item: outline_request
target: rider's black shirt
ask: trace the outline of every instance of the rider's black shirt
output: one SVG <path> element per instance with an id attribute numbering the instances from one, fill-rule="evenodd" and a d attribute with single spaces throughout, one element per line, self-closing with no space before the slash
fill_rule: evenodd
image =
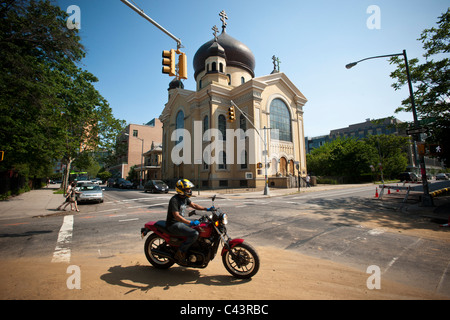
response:
<path id="1" fill-rule="evenodd" d="M 181 216 L 185 216 L 186 211 L 186 207 L 191 204 L 191 200 L 189 198 L 185 197 L 181 197 L 181 196 L 177 194 L 171 198 L 169 203 L 166 221 L 166 227 L 168 227 L 177 222 L 178 222 L 173 215 L 173 212 L 179 212 Z"/>

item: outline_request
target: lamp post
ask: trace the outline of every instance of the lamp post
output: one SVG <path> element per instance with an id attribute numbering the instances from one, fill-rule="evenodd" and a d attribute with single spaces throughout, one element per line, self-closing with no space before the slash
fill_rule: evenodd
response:
<path id="1" fill-rule="evenodd" d="M 419 123 L 417 115 L 414 95 L 412 83 L 410 73 L 409 65 L 405 49 L 402 53 L 385 55 L 371 57 L 360 60 L 356 62 L 350 63 L 346 65 L 346 69 L 350 69 L 355 66 L 359 63 L 363 61 L 372 59 L 390 57 L 399 56 L 403 56 L 405 63 L 406 70 L 412 108 L 414 124 L 414 128 L 419 128 Z M 432 198 L 429 193 L 429 189 L 427 180 L 425 160 L 423 154 L 419 154 L 419 158 L 421 171 L 423 191 L 422 201 L 422 205 L 426 207 L 434 206 Z M 415 142 L 421 142 L 420 134 L 415 133 L 413 136 Z"/>

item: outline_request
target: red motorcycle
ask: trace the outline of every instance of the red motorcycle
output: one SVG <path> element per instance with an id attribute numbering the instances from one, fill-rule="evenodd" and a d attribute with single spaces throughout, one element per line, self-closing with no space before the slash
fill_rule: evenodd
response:
<path id="1" fill-rule="evenodd" d="M 259 270 L 260 261 L 256 250 L 242 239 L 232 239 L 228 236 L 226 228 L 228 221 L 227 213 L 222 212 L 218 207 L 209 212 L 201 216 L 199 225 L 193 228 L 199 232 L 199 236 L 196 242 L 191 246 L 186 255 L 186 261 L 182 262 L 175 259 L 175 254 L 178 250 L 179 246 L 185 241 L 185 237 L 171 235 L 165 226 L 166 221 L 152 221 L 147 223 L 141 230 L 142 239 L 150 232 L 152 232 L 146 240 L 144 248 L 146 257 L 151 264 L 156 268 L 161 269 L 167 269 L 176 263 L 182 266 L 196 268 L 206 268 L 209 262 L 213 260 L 217 253 L 220 243 L 222 243 L 223 247 L 221 253 L 223 263 L 227 271 L 236 278 L 243 279 L 248 279 L 254 276 Z M 197 215 L 195 210 L 189 213 L 189 216 Z M 216 195 L 212 198 L 213 206 Z"/>

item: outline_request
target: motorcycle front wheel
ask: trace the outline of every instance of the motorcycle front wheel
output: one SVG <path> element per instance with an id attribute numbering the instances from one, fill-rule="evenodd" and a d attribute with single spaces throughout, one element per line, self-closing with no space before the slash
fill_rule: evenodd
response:
<path id="1" fill-rule="evenodd" d="M 155 233 L 153 233 L 147 238 L 144 246 L 145 254 L 147 259 L 155 268 L 162 269 L 167 269 L 171 267 L 174 263 L 174 262 L 165 257 L 154 254 L 151 250 L 154 249 L 158 249 L 160 250 L 167 246 L 166 241 Z"/>
<path id="2" fill-rule="evenodd" d="M 252 277 L 257 273 L 259 269 L 260 263 L 259 257 L 255 249 L 251 246 L 245 243 L 241 243 L 225 253 L 222 257 L 222 260 L 225 267 L 230 274 L 239 279 L 248 279 Z"/>

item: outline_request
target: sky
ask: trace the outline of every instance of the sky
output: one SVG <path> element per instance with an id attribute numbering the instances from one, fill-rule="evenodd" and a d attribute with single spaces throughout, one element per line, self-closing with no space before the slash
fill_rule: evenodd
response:
<path id="1" fill-rule="evenodd" d="M 396 92 L 391 86 L 395 81 L 389 76 L 395 69 L 386 58 L 364 61 L 348 71 L 345 67 L 348 63 L 375 56 L 400 53 L 405 49 L 409 59 L 418 58 L 424 62 L 422 43 L 417 40 L 424 29 L 435 27 L 439 16 L 445 12 L 449 6 L 447 0 L 347 0 L 343 1 L 323 0 L 312 1 L 290 0 L 232 0 L 222 1 L 200 0 L 134 0 L 135 4 L 154 20 L 182 41 L 188 61 L 188 79 L 184 81 L 185 89 L 195 90 L 193 58 L 200 46 L 213 38 L 212 26 L 216 25 L 221 30 L 220 12 L 224 9 L 228 17 L 227 33 L 248 46 L 256 57 L 255 77 L 269 75 L 273 68 L 272 55 L 278 56 L 281 61 L 280 71 L 285 73 L 309 101 L 304 108 L 304 124 L 305 136 L 312 137 L 329 134 L 330 130 L 342 128 L 371 119 L 393 116 L 402 121 L 412 121 L 412 113 L 393 113 L 409 95 L 407 87 Z M 95 75 L 100 80 L 94 86 L 109 103 L 116 118 L 135 124 L 143 124 L 160 116 L 168 99 L 168 86 L 172 78 L 162 72 L 162 50 L 176 49 L 176 42 L 119 0 L 52 0 L 65 11 L 73 4 L 80 8 L 80 37 L 88 53 L 80 66 Z"/>

